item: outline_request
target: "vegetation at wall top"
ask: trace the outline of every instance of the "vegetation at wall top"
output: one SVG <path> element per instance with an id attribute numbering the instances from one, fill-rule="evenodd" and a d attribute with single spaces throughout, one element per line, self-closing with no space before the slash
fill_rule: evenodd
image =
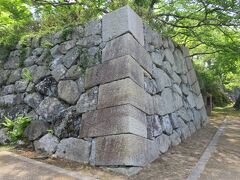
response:
<path id="1" fill-rule="evenodd" d="M 23 41 L 24 38 L 46 34 L 68 27 L 78 24 L 83 24 L 91 19 L 96 18 L 127 4 L 131 6 L 144 20 L 148 24 L 164 36 L 171 36 L 177 43 L 186 45 L 191 51 L 191 55 L 196 63 L 198 69 L 205 73 L 198 73 L 201 79 L 211 77 L 212 87 L 204 90 L 210 91 L 212 94 L 215 85 L 224 89 L 230 89 L 236 86 L 240 86 L 240 31 L 239 27 L 240 23 L 240 0 L 172 0 L 80 0 L 0 0 L 0 47 L 10 47 L 16 44 L 19 40 Z M 205 88 L 209 85 L 205 83 Z"/>

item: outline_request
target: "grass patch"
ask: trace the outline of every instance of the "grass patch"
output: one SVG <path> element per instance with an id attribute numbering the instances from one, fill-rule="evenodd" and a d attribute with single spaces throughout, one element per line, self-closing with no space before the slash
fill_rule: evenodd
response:
<path id="1" fill-rule="evenodd" d="M 210 116 L 226 116 L 240 118 L 240 110 L 236 110 L 233 108 L 233 104 L 229 104 L 231 105 L 228 105 L 224 107 L 215 107 L 212 112 L 212 115 Z"/>
<path id="2" fill-rule="evenodd" d="M 15 149 L 15 146 L 11 145 L 0 145 L 0 152 L 3 151 L 11 151 Z"/>

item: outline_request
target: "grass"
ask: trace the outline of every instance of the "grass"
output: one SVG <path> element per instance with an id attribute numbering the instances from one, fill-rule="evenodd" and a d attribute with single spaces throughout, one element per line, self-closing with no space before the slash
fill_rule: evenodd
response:
<path id="1" fill-rule="evenodd" d="M 15 146 L 11 145 L 0 145 L 0 152 L 3 151 L 11 151 L 15 149 Z"/>
<path id="2" fill-rule="evenodd" d="M 229 105 L 225 107 L 215 107 L 212 112 L 213 116 L 215 114 L 226 116 L 236 117 L 239 118 L 240 116 L 240 110 L 236 110 L 234 109 L 232 104 Z"/>

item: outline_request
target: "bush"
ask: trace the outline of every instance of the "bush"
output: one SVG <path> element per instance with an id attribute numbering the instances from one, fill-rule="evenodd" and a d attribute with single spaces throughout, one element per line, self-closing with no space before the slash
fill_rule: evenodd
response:
<path id="1" fill-rule="evenodd" d="M 23 134 L 25 129 L 29 124 L 31 122 L 31 118 L 26 116 L 18 116 L 16 119 L 12 120 L 5 116 L 4 118 L 4 122 L 2 124 L 4 127 L 8 129 L 8 134 L 13 142 L 15 142 L 23 137 Z"/>

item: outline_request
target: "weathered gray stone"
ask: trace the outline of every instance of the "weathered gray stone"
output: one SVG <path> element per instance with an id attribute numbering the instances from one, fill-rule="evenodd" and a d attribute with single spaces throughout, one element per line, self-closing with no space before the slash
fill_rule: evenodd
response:
<path id="1" fill-rule="evenodd" d="M 36 151 L 41 151 L 46 152 L 50 154 L 52 154 L 56 151 L 57 147 L 57 146 L 59 143 L 59 139 L 51 134 L 49 133 L 47 134 L 40 139 L 35 141 L 34 142 L 34 147 Z"/>
<path id="2" fill-rule="evenodd" d="M 144 83 L 143 71 L 141 68 L 131 56 L 125 56 L 109 61 L 107 61 L 102 64 L 100 64 L 91 68 L 87 70 L 86 74 L 85 85 L 86 88 L 92 87 L 100 84 L 104 84 L 113 81 L 126 78 L 128 77 L 130 78 L 140 86 L 143 87 Z"/>
<path id="3" fill-rule="evenodd" d="M 197 109 L 201 109 L 204 105 L 204 103 L 201 93 L 199 96 L 195 96 L 196 107 Z"/>
<path id="4" fill-rule="evenodd" d="M 162 38 L 158 33 L 153 30 L 148 26 L 145 23 L 144 25 L 144 31 L 145 47 L 149 45 L 153 46 L 154 48 L 159 49 L 163 46 L 162 39 Z"/>
<path id="5" fill-rule="evenodd" d="M 20 54 L 20 50 L 14 50 L 16 51 L 11 51 L 9 55 L 8 59 L 4 65 L 4 69 L 17 69 L 19 66 Z"/>
<path id="6" fill-rule="evenodd" d="M 201 122 L 202 118 L 201 113 L 197 110 L 194 109 L 193 111 L 194 117 L 194 121 L 193 122 L 196 128 L 196 129 L 200 129 L 201 127 Z"/>
<path id="7" fill-rule="evenodd" d="M 198 81 L 197 81 L 191 86 L 193 91 L 196 95 L 200 95 L 201 92 L 200 87 Z"/>
<path id="8" fill-rule="evenodd" d="M 175 113 L 172 113 L 169 115 L 170 119 L 173 129 L 176 129 L 180 127 L 182 125 L 178 122 L 181 120 L 178 116 L 177 112 L 173 112 Z"/>
<path id="9" fill-rule="evenodd" d="M 173 134 L 171 135 L 170 136 L 171 145 L 174 146 L 175 146 L 181 143 L 181 139 L 179 135 L 176 131 L 173 131 Z"/>
<path id="10" fill-rule="evenodd" d="M 144 89 L 139 86 L 134 82 L 130 79 L 129 78 L 121 80 L 112 82 L 107 84 L 101 85 L 100 84 L 99 95 L 99 99 L 98 108 L 103 108 L 115 106 L 117 105 L 130 104 L 138 108 L 148 114 L 152 114 L 153 110 L 152 97 L 144 91 Z"/>
<path id="11" fill-rule="evenodd" d="M 129 133 L 138 135 L 143 137 L 147 137 L 147 133 L 146 116 L 144 113 L 134 107 L 130 105 L 125 105 L 121 106 L 118 106 L 99 110 L 90 112 L 83 114 L 83 121 L 81 127 L 80 136 L 83 137 L 95 137 L 108 135 L 121 134 L 127 134 Z"/>
<path id="12" fill-rule="evenodd" d="M 178 95 L 182 96 L 183 95 L 182 92 L 181 87 L 180 89 L 179 85 L 175 84 L 173 84 L 173 91 L 177 93 L 178 93 Z"/>
<path id="13" fill-rule="evenodd" d="M 171 142 L 169 136 L 168 136 L 164 134 L 160 135 L 160 136 L 156 138 L 156 142 L 158 145 L 158 147 L 161 153 L 163 153 L 167 152 L 167 151 L 169 148 L 171 144 Z"/>
<path id="14" fill-rule="evenodd" d="M 96 35 L 101 35 L 102 29 L 102 24 L 101 20 L 93 20 L 89 22 L 85 25 L 85 36 L 95 35 L 98 34 Z"/>
<path id="15" fill-rule="evenodd" d="M 172 85 L 171 79 L 169 77 L 164 71 L 160 69 L 155 67 L 153 70 L 153 76 L 155 77 L 157 86 L 157 92 L 161 92 L 164 88 L 169 87 Z"/>
<path id="16" fill-rule="evenodd" d="M 157 86 L 156 81 L 149 76 L 144 76 L 144 87 L 145 91 L 152 95 L 157 93 Z"/>
<path id="17" fill-rule="evenodd" d="M 78 86 L 76 82 L 71 80 L 63 80 L 65 81 L 60 81 L 58 84 L 58 94 L 59 98 L 65 101 L 70 104 L 75 104 L 77 102 L 80 95 L 78 88 Z"/>
<path id="18" fill-rule="evenodd" d="M 180 127 L 181 136 L 182 140 L 184 140 L 191 136 L 191 133 L 189 128 L 186 124 L 182 124 L 182 127 Z"/>
<path id="19" fill-rule="evenodd" d="M 192 85 L 197 81 L 197 77 L 194 69 L 193 69 L 191 70 L 187 73 L 187 75 L 188 81 L 190 85 Z"/>
<path id="20" fill-rule="evenodd" d="M 23 80 L 16 81 L 15 86 L 15 90 L 17 93 L 21 93 L 25 92 L 25 91 L 27 88 L 29 81 L 26 79 L 21 79 Z"/>
<path id="21" fill-rule="evenodd" d="M 87 48 L 94 46 L 98 46 L 102 41 L 102 36 L 100 35 L 93 35 L 85 37 L 79 39 L 76 44 L 82 47 L 89 47 Z"/>
<path id="22" fill-rule="evenodd" d="M 174 63 L 174 57 L 172 53 L 169 49 L 165 49 L 164 52 L 165 57 L 164 55 L 165 59 L 164 57 L 165 60 L 171 62 L 169 63 L 173 65 Z"/>
<path id="23" fill-rule="evenodd" d="M 101 137 L 96 138 L 96 165 L 105 165 L 103 166 L 113 165 L 122 166 L 120 165 L 127 166 L 142 166 L 158 157 L 158 153 L 159 154 L 154 147 L 153 141 L 143 138 L 142 137 L 130 134 L 120 134 L 122 135 L 118 135 Z"/>
<path id="24" fill-rule="evenodd" d="M 67 52 L 67 53 L 63 58 L 63 60 L 62 60 L 65 67 L 69 68 L 76 62 L 79 55 L 79 51 L 78 47 L 75 47 L 73 48 Z"/>
<path id="25" fill-rule="evenodd" d="M 56 81 L 58 81 L 65 78 L 64 77 L 64 76 L 67 70 L 62 64 L 60 64 L 56 66 L 51 72 L 52 75 Z"/>
<path id="26" fill-rule="evenodd" d="M 59 144 L 58 144 L 56 153 L 55 153 L 58 157 L 75 161 L 82 163 L 87 163 L 89 162 L 90 148 L 90 142 L 82 140 L 83 139 L 70 138 L 66 138 L 68 139 L 62 139 Z"/>
<path id="27" fill-rule="evenodd" d="M 31 122 L 26 128 L 24 132 L 24 136 L 28 138 L 28 140 L 33 141 L 41 137 L 46 134 L 47 134 L 47 130 L 49 129 L 49 125 L 45 122 L 37 120 L 32 120 Z"/>
<path id="28" fill-rule="evenodd" d="M 44 50 L 44 49 L 40 47 L 38 48 L 37 48 L 32 51 L 32 55 L 36 57 L 40 56 L 43 52 Z"/>
<path id="29" fill-rule="evenodd" d="M 160 95 L 156 95 L 153 97 L 155 113 L 161 115 L 165 115 L 171 113 L 175 111 L 175 107 L 174 103 L 168 103 L 170 102 L 174 102 L 173 94 L 171 89 L 169 88 L 165 88 L 162 92 L 161 97 Z"/>
<path id="30" fill-rule="evenodd" d="M 58 117 L 61 111 L 64 110 L 65 107 L 64 106 L 58 99 L 51 97 L 46 97 L 40 104 L 36 111 L 38 115 L 39 115 L 44 118 L 47 122 L 51 122 Z"/>
<path id="31" fill-rule="evenodd" d="M 195 107 L 196 105 L 193 94 L 191 94 L 193 93 L 189 91 L 187 98 L 187 100 L 191 108 Z"/>
<path id="32" fill-rule="evenodd" d="M 165 56 L 163 51 L 161 50 L 157 50 L 159 51 L 153 52 L 151 53 L 151 57 L 153 62 L 157 67 L 161 67 L 163 62 L 164 56 Z"/>
<path id="33" fill-rule="evenodd" d="M 60 44 L 59 49 L 60 53 L 65 54 L 76 45 L 76 40 L 70 40 L 68 41 L 63 42 L 65 43 Z"/>
<path id="34" fill-rule="evenodd" d="M 43 99 L 41 95 L 37 93 L 34 92 L 34 93 L 26 95 L 25 99 L 24 97 L 24 102 L 29 106 L 35 109 L 36 108 L 37 108 Z"/>
<path id="35" fill-rule="evenodd" d="M 195 126 L 193 122 L 190 122 L 186 125 L 188 125 L 191 135 L 192 134 L 196 132 L 196 130 Z"/>
<path id="36" fill-rule="evenodd" d="M 15 85 L 11 84 L 11 85 L 4 86 L 2 91 L 2 95 L 13 94 L 15 91 Z"/>
<path id="37" fill-rule="evenodd" d="M 17 69 L 13 71 L 12 71 L 8 79 L 7 84 L 11 84 L 16 82 L 17 81 L 21 79 L 21 74 L 22 70 L 21 69 Z"/>
<path id="38" fill-rule="evenodd" d="M 170 119 L 169 115 L 166 115 L 162 117 L 161 122 L 162 129 L 165 134 L 170 135 L 171 135 L 173 130 Z"/>
<path id="39" fill-rule="evenodd" d="M 78 101 L 76 106 L 77 110 L 77 112 L 81 113 L 93 110 L 95 110 L 97 106 L 98 98 L 98 87 L 93 87 L 93 88 L 87 91 L 83 94 L 81 95 L 79 100 Z"/>
<path id="40" fill-rule="evenodd" d="M 154 115 L 152 119 L 152 125 L 153 137 L 156 137 L 162 134 L 163 130 L 163 125 L 162 127 L 161 122 L 159 116 L 155 115 Z"/>
<path id="41" fill-rule="evenodd" d="M 102 52 L 102 61 L 106 61 L 109 60 L 123 56 L 128 55 L 132 56 L 143 68 L 151 74 L 152 74 L 152 61 L 150 56 L 146 50 L 135 40 L 131 34 L 127 33 L 127 34 L 121 36 L 107 43 L 105 47 Z"/>
<path id="42" fill-rule="evenodd" d="M 46 76 L 48 76 L 50 73 L 48 69 L 48 67 L 44 66 L 39 66 L 33 65 L 35 66 L 32 66 L 28 68 L 32 76 L 34 84 L 35 83 L 37 83 Z"/>
<path id="43" fill-rule="evenodd" d="M 8 95 L 2 96 L 0 98 L 0 106 L 13 106 L 17 104 L 19 104 L 23 102 L 23 96 L 20 94 L 16 95 L 12 94 Z"/>
<path id="44" fill-rule="evenodd" d="M 36 56 L 32 56 L 28 57 L 28 58 L 24 60 L 24 66 L 26 67 L 34 65 L 36 58 L 37 60 Z"/>
<path id="45" fill-rule="evenodd" d="M 172 76 L 172 75 L 174 72 L 171 65 L 169 61 L 163 61 L 163 63 L 161 64 L 163 64 L 161 68 L 163 70 L 170 76 Z"/>
<path id="46" fill-rule="evenodd" d="M 66 79 L 70 79 L 75 80 L 79 79 L 81 76 L 85 76 L 84 75 L 80 66 L 76 65 L 73 65 L 66 73 L 65 75 Z"/>
<path id="47" fill-rule="evenodd" d="M 0 145 L 4 145 L 10 142 L 11 140 L 9 136 L 7 134 L 8 131 L 7 128 L 4 128 L 0 129 Z"/>
<path id="48" fill-rule="evenodd" d="M 182 108 L 181 108 L 177 111 L 179 116 L 186 122 L 189 122 L 191 119 L 187 111 L 183 106 Z"/>
<path id="49" fill-rule="evenodd" d="M 41 94 L 47 96 L 52 96 L 56 97 L 57 95 L 57 81 L 51 76 L 44 78 L 42 81 L 35 85 L 35 90 Z"/>
<path id="50" fill-rule="evenodd" d="M 174 71 L 172 74 L 172 77 L 175 83 L 178 83 L 176 84 L 180 85 L 182 80 L 181 79 Z"/>
<path id="51" fill-rule="evenodd" d="M 50 50 L 47 48 L 46 47 L 40 57 L 35 60 L 35 62 L 37 65 L 48 66 L 49 66 L 50 62 L 52 61 L 52 57 L 50 53 Z"/>
<path id="52" fill-rule="evenodd" d="M 103 21 L 102 19 L 103 25 L 103 31 L 102 29 L 103 36 L 103 40 L 106 41 L 110 40 L 121 35 L 125 33 L 129 33 L 133 34 L 133 35 L 141 45 L 144 45 L 143 26 L 143 24 L 141 18 L 128 6 L 124 6 L 124 7 L 117 9 L 117 10 L 103 16 Z"/>

